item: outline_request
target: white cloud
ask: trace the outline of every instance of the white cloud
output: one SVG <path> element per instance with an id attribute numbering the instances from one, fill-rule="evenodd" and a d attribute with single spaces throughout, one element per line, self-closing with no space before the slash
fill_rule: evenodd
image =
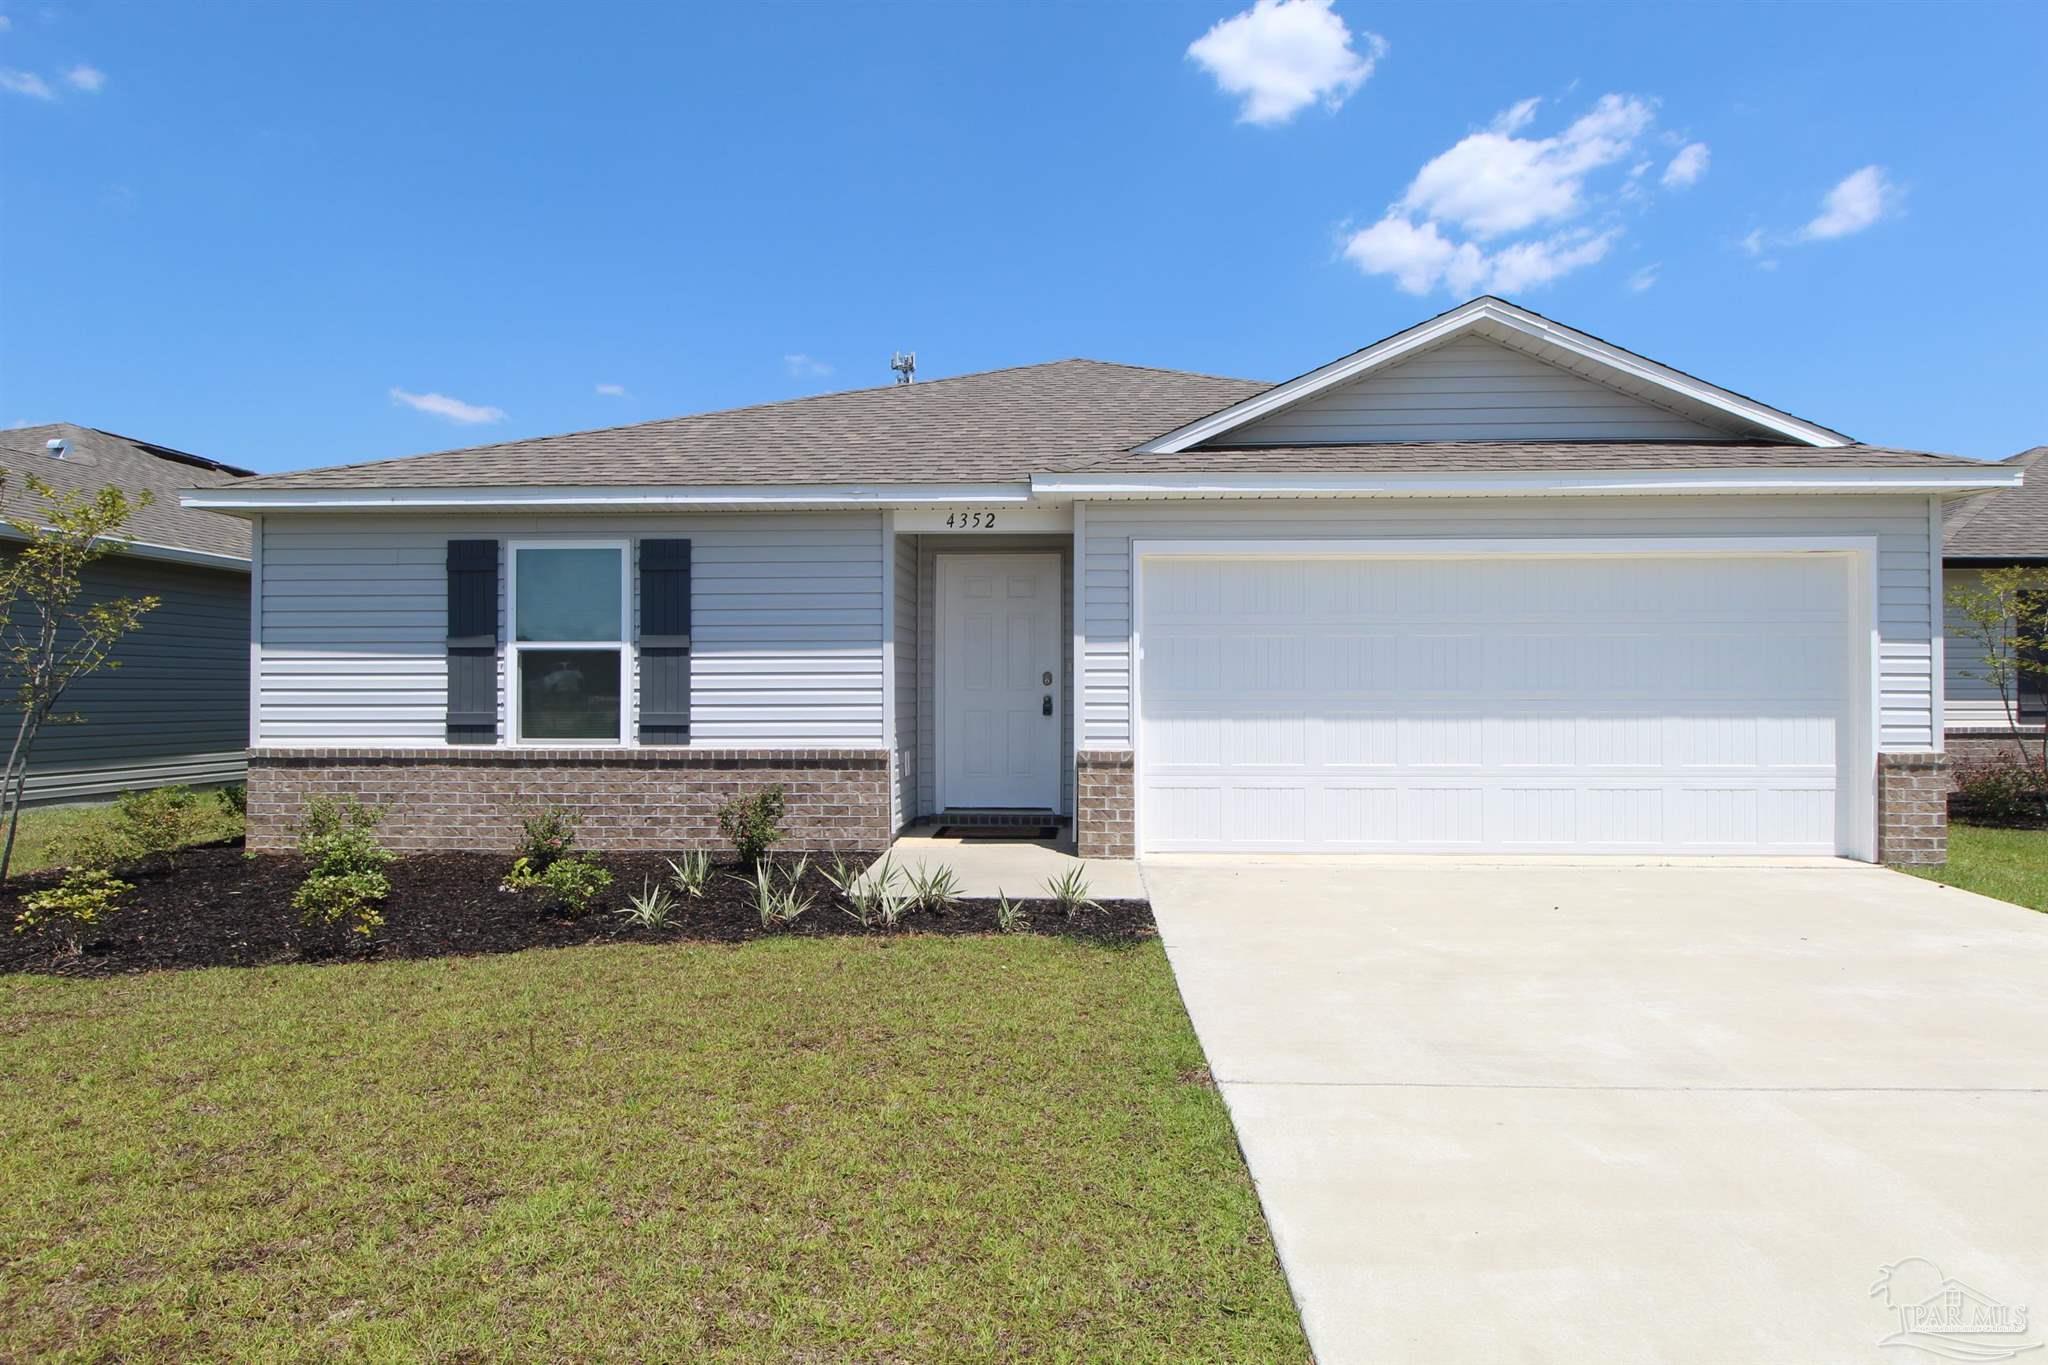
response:
<path id="1" fill-rule="evenodd" d="M 1581 211 L 1584 182 L 1589 173 L 1623 159 L 1654 117 L 1650 104 L 1633 97 L 1609 94 L 1562 133 L 1551 138 L 1523 138 L 1501 129 L 1524 127 L 1533 113 L 1526 101 L 1513 107 L 1486 131 L 1470 135 L 1426 164 L 1410 183 L 1399 204 L 1401 208 L 1455 224 L 1482 239 L 1567 219 Z"/>
<path id="2" fill-rule="evenodd" d="M 1403 291 L 1423 295 L 1441 286 L 1453 292 L 1508 292 L 1538 287 L 1604 259 L 1621 235 L 1620 228 L 1571 225 L 1596 199 L 1586 187 L 1592 173 L 1623 163 L 1655 117 L 1651 103 L 1640 98 L 1609 94 L 1555 137 L 1517 136 L 1537 116 L 1539 100 L 1522 100 L 1496 117 L 1486 131 L 1469 135 L 1426 164 L 1376 224 L 1348 235 L 1342 254 L 1366 274 L 1389 276 Z M 1497 239 L 1539 228 L 1546 231 L 1495 245 Z"/>
<path id="3" fill-rule="evenodd" d="M 594 386 L 597 395 L 611 397 L 628 397 L 627 391 L 623 385 L 612 383 L 599 383 Z"/>
<path id="4" fill-rule="evenodd" d="M 12 19 L 5 15 L 0 15 L 0 32 L 5 32 L 12 28 Z"/>
<path id="5" fill-rule="evenodd" d="M 1883 166 L 1870 165 L 1853 172 L 1829 190 L 1823 200 L 1822 212 L 1800 230 L 1799 236 L 1806 240 L 1829 240 L 1857 233 L 1871 226 L 1896 209 L 1899 190 L 1886 178 Z"/>
<path id="6" fill-rule="evenodd" d="M 0 69 L 0 89 L 32 98 L 51 100 L 55 98 L 55 92 L 42 77 L 34 73 L 11 68 Z"/>
<path id="7" fill-rule="evenodd" d="M 829 376 L 834 372 L 834 367 L 829 363 L 821 361 L 803 353 L 788 353 L 783 358 L 786 369 L 791 376 L 801 378 L 811 378 Z"/>
<path id="8" fill-rule="evenodd" d="M 439 393 L 416 394 L 395 386 L 389 392 L 393 401 L 419 411 L 444 418 L 455 423 L 467 425 L 494 423 L 505 419 L 506 413 L 497 407 L 471 404 Z"/>
<path id="9" fill-rule="evenodd" d="M 1657 281 L 1661 264 L 1652 264 L 1640 268 L 1632 273 L 1628 281 L 1628 287 L 1634 292 L 1645 292 L 1654 286 Z"/>
<path id="10" fill-rule="evenodd" d="M 1740 240 L 1740 247 L 1748 254 L 1752 256 L 1760 256 L 1766 248 L 1767 242 L 1765 231 L 1761 228 L 1754 228 Z"/>
<path id="11" fill-rule="evenodd" d="M 1486 292 L 1505 293 L 1540 286 L 1603 258 L 1620 235 L 1618 228 L 1596 233 L 1580 228 L 1514 243 L 1490 252 L 1471 242 L 1456 242 L 1446 237 L 1436 221 L 1414 222 L 1397 211 L 1348 239 L 1343 253 L 1366 273 L 1392 275 L 1398 287 L 1411 294 L 1426 294 L 1441 284 L 1455 293 Z"/>
<path id="12" fill-rule="evenodd" d="M 1334 111 L 1369 78 L 1388 45 L 1376 34 L 1360 31 L 1364 52 L 1353 50 L 1354 33 L 1332 7 L 1332 0 L 1257 0 L 1252 8 L 1219 22 L 1187 48 L 1187 55 L 1210 74 L 1224 93 L 1241 97 L 1239 121 L 1266 126 L 1283 124 L 1314 102 Z"/>
<path id="13" fill-rule="evenodd" d="M 1682 188 L 1691 186 L 1703 177 L 1710 163 L 1710 150 L 1704 142 L 1694 142 L 1685 146 L 1675 155 L 1662 173 L 1661 182 L 1666 188 Z"/>
<path id="14" fill-rule="evenodd" d="M 98 93 L 106 83 L 106 75 L 98 69 L 86 64 L 78 64 L 64 73 L 64 80 L 75 88 L 86 93 Z"/>

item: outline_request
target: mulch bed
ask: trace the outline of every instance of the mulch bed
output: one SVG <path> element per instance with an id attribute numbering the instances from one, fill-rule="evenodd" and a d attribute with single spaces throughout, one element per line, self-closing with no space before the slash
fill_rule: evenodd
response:
<path id="1" fill-rule="evenodd" d="M 59 960 L 39 935 L 10 933 L 20 895 L 57 882 L 55 871 L 21 877 L 0 893 L 0 973 L 38 972 L 72 976 L 104 976 L 155 969 L 423 958 L 614 942 L 743 942 L 765 937 L 882 936 L 908 934 L 971 935 L 997 933 L 994 900 L 962 900 L 942 913 L 914 913 L 895 931 L 864 929 L 840 909 L 835 893 L 813 863 L 804 886 L 815 898 L 813 909 L 793 926 L 763 930 L 747 887 L 722 868 L 701 900 L 678 897 L 675 923 L 665 931 L 632 928 L 614 914 L 646 879 L 661 882 L 670 872 L 665 858 L 651 854 L 596 854 L 615 880 L 585 914 L 574 918 L 549 907 L 540 891 L 500 891 L 511 854 L 456 852 L 408 855 L 390 865 L 391 894 L 383 906 L 385 924 L 365 942 L 333 930 L 306 930 L 289 901 L 306 868 L 296 855 L 246 855 L 237 843 L 185 850 L 172 866 L 157 861 L 120 871 L 135 887 L 81 955 Z M 1032 932 L 1080 937 L 1099 942 L 1132 942 L 1155 934 L 1149 903 L 1141 900 L 1105 900 L 1101 909 L 1070 924 L 1049 900 L 1023 900 Z"/>

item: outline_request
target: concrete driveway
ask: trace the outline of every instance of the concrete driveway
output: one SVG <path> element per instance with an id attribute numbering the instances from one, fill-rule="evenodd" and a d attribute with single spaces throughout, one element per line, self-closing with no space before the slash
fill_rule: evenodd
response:
<path id="1" fill-rule="evenodd" d="M 1145 875 L 1178 981 L 1233 1117 L 1320 1364 L 1462 1361 L 1933 1362 L 1944 1324 L 1890 1347 L 1902 1307 L 1948 1288 L 2048 1320 L 2048 916 L 1870 867 L 1467 865 L 1205 858 L 1148 859 Z M 2018 1348 L 2048 1340 L 2040 1325 L 1964 1337 L 1969 1347 Z"/>

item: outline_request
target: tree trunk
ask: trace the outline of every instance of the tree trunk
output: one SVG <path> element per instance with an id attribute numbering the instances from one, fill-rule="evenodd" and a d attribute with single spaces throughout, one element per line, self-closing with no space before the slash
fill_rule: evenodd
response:
<path id="1" fill-rule="evenodd" d="M 0 883 L 7 881 L 11 868 L 11 858 L 16 839 L 27 766 L 27 750 L 32 743 L 32 711 L 25 709 L 7 763 L 4 779 L 8 821 L 4 850 L 0 850 Z"/>

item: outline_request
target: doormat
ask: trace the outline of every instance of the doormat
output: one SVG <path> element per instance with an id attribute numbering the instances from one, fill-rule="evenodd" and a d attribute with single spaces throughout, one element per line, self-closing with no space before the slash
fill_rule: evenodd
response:
<path id="1" fill-rule="evenodd" d="M 936 829 L 933 838 L 957 838 L 963 841 L 999 841 L 1032 842 L 1056 839 L 1059 827 L 1052 825 L 991 825 L 987 826 L 947 825 Z"/>

